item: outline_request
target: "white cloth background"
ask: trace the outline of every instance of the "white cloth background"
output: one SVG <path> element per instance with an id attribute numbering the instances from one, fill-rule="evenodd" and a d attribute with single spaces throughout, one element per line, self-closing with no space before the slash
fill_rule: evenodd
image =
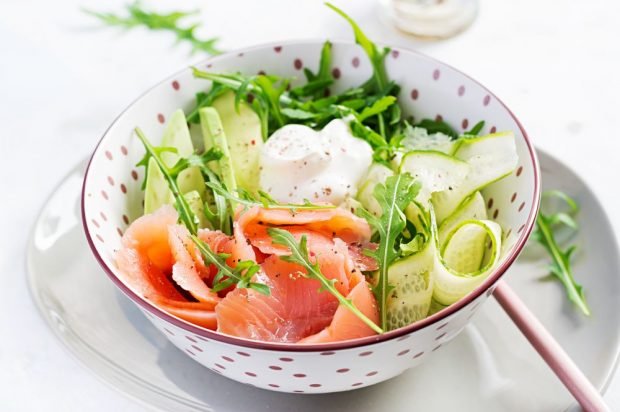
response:
<path id="1" fill-rule="evenodd" d="M 54 185 L 76 163 L 88 155 L 113 118 L 142 91 L 164 77 L 203 57 L 189 55 L 188 45 L 175 46 L 170 34 L 153 34 L 141 29 L 128 32 L 102 27 L 96 21 L 80 12 L 80 6 L 100 10 L 120 10 L 126 0 L 100 2 L 83 0 L 1 0 L 0 5 L 0 313 L 0 409 L 15 411 L 109 411 L 140 410 L 140 406 L 104 385 L 78 363 L 74 361 L 49 332 L 30 301 L 25 280 L 25 244 L 36 213 Z M 505 101 L 522 121 L 536 145 L 567 161 L 591 186 L 610 214 L 617 234 L 620 227 L 619 162 L 620 134 L 617 130 L 620 106 L 620 3 L 612 0 L 561 2 L 550 0 L 481 0 L 481 11 L 474 25 L 461 36 L 442 42 L 417 42 L 401 34 L 379 19 L 377 0 L 334 1 L 352 15 L 373 39 L 384 43 L 416 48 L 459 68 L 481 81 Z M 261 42 L 299 38 L 351 38 L 350 29 L 318 0 L 208 0 L 200 1 L 148 1 L 158 7 L 184 9 L 201 7 L 205 35 L 219 35 L 221 48 L 231 49 Z M 613 410 L 620 410 L 620 379 L 616 377 L 606 396 Z"/>

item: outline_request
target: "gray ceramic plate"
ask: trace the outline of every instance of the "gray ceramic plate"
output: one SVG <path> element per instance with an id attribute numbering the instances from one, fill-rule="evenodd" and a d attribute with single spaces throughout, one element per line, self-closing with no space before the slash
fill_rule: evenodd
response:
<path id="1" fill-rule="evenodd" d="M 34 301 L 57 337 L 75 356 L 103 380 L 127 395 L 155 409 L 170 411 L 303 411 L 329 410 L 348 411 L 373 410 L 410 411 L 414 404 L 416 410 L 505 411 L 559 411 L 571 407 L 572 401 L 568 393 L 521 335 L 495 301 L 490 301 L 461 335 L 419 367 L 385 383 L 352 392 L 324 395 L 295 395 L 270 392 L 242 385 L 210 372 L 179 351 L 151 325 L 130 301 L 117 291 L 91 255 L 83 235 L 79 211 L 79 199 L 84 167 L 81 163 L 57 188 L 44 207 L 34 229 L 28 251 L 29 280 Z M 609 221 L 594 195 L 570 169 L 550 156 L 540 152 L 544 189 L 557 188 L 575 196 L 581 205 L 582 230 L 575 240 L 580 246 L 574 270 L 578 279 L 585 287 L 593 315 L 587 320 L 572 309 L 558 283 L 541 280 L 546 274 L 544 255 L 532 248 L 520 257 L 506 279 L 598 388 L 605 388 L 613 373 L 618 354 L 620 337 L 620 265 L 617 246 Z"/>

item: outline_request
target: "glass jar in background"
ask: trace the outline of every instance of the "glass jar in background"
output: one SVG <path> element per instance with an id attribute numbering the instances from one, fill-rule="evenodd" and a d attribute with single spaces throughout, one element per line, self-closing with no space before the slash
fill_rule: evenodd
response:
<path id="1" fill-rule="evenodd" d="M 399 30 L 418 37 L 433 39 L 439 39 L 451 37 L 461 32 L 471 25 L 477 15 L 478 7 L 478 0 L 380 0 L 393 23 Z"/>

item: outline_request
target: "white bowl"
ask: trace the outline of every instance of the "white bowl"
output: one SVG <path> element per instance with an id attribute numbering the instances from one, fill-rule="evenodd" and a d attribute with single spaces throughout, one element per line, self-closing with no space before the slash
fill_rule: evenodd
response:
<path id="1" fill-rule="evenodd" d="M 484 283 L 464 298 L 444 310 L 406 327 L 376 336 L 334 343 L 311 345 L 257 342 L 225 335 L 193 325 L 161 310 L 137 294 L 120 280 L 114 261 L 114 253 L 120 246 L 121 235 L 129 223 L 141 215 L 143 194 L 140 187 L 144 172 L 135 166 L 145 151 L 132 131 L 137 126 L 141 127 L 155 144 L 161 138 L 166 117 L 179 107 L 187 111 L 193 107 L 195 93 L 211 86 L 207 81 L 193 78 L 191 70 L 186 69 L 161 82 L 132 103 L 110 126 L 94 151 L 84 179 L 82 199 L 83 223 L 88 241 L 96 258 L 112 280 L 171 342 L 199 363 L 226 377 L 261 388 L 286 392 L 321 393 L 343 391 L 371 385 L 393 377 L 418 364 L 459 333 L 494 289 L 494 285 L 516 258 L 523 247 L 534 225 L 539 199 L 539 171 L 536 156 L 523 128 L 508 108 L 483 86 L 457 70 L 433 59 L 409 50 L 393 49 L 386 61 L 388 76 L 401 86 L 400 103 L 405 113 L 418 119 L 441 117 L 457 130 L 464 131 L 480 120 L 486 120 L 485 132 L 508 130 L 514 131 L 520 162 L 515 173 L 485 189 L 489 213 L 504 229 L 505 237 L 502 262 Z M 214 57 L 199 64 L 198 68 L 215 72 L 270 73 L 285 76 L 297 76 L 302 83 L 302 67 L 317 68 L 323 41 L 301 41 L 258 46 Z M 333 71 L 337 78 L 336 91 L 362 84 L 371 74 L 371 68 L 361 48 L 353 44 L 337 42 L 333 46 Z"/>

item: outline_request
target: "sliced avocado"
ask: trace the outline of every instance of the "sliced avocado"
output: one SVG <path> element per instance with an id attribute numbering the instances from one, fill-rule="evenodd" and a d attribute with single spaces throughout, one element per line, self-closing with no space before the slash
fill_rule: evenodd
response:
<path id="1" fill-rule="evenodd" d="M 226 135 L 218 112 L 214 107 L 204 107 L 199 110 L 200 121 L 205 141 L 205 147 L 218 147 L 221 151 L 223 155 L 219 160 L 220 173 L 223 181 L 229 191 L 234 191 L 237 187 L 234 170 L 232 165 L 230 153 Z"/>
<path id="2" fill-rule="evenodd" d="M 238 186 L 251 192 L 256 192 L 259 188 L 259 177 L 260 155 L 263 143 L 260 120 L 258 116 L 250 106 L 244 102 L 239 102 L 238 111 L 235 105 L 235 94 L 231 91 L 223 94 L 215 99 L 212 106 L 217 110 L 227 139 L 230 156 L 236 182 Z"/>

